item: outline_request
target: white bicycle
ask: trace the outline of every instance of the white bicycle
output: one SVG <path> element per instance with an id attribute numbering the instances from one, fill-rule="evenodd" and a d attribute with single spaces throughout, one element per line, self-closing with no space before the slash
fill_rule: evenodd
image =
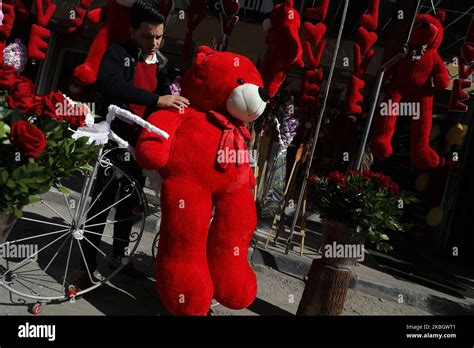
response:
<path id="1" fill-rule="evenodd" d="M 106 120 L 91 127 L 81 128 L 74 134 L 73 138 L 89 137 L 89 141 L 98 144 L 106 144 L 111 139 L 119 146 L 106 149 L 102 147 L 98 154 L 93 170 L 88 175 L 79 175 L 56 184 L 60 191 L 55 189 L 42 196 L 40 202 L 25 207 L 23 218 L 19 220 L 5 243 L 0 246 L 4 250 L 34 247 L 26 258 L 0 255 L 0 285 L 18 296 L 36 300 L 36 304 L 31 309 L 34 314 L 40 314 L 45 304 L 72 301 L 106 283 L 123 268 L 123 264 L 113 269 L 107 266 L 111 261 L 111 249 L 115 247 L 115 243 L 125 246 L 128 256 L 133 256 L 140 242 L 145 226 L 145 219 L 148 214 L 148 204 L 142 186 L 133 175 L 124 170 L 117 159 L 121 156 L 134 156 L 133 148 L 111 130 L 111 124 L 116 117 L 128 123 L 135 123 L 167 139 L 169 135 L 137 116 L 111 104 Z M 119 220 L 109 219 L 109 213 L 114 213 L 127 200 L 135 207 L 133 217 Z M 119 238 L 112 232 L 117 225 L 126 223 L 132 224 L 132 231 L 128 239 Z M 110 188 L 118 189 L 119 195 L 112 203 L 99 207 L 103 193 Z M 90 286 L 83 289 L 76 289 L 74 282 L 84 267 L 90 279 Z M 95 265 L 90 268 L 90 258 L 85 258 L 85 249 L 93 250 Z M 98 215 L 107 215 L 105 222 L 97 223 L 93 221 Z M 102 225 L 103 230 L 101 234 L 91 231 Z M 98 172 L 102 170 L 102 181 L 98 181 Z M 153 244 L 159 239 L 157 235 Z"/>

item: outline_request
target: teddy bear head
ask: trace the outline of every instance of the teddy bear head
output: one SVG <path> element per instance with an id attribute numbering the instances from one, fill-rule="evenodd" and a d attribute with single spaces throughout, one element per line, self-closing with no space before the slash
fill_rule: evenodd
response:
<path id="1" fill-rule="evenodd" d="M 192 107 L 204 111 L 216 111 L 233 117 L 243 122 L 252 122 L 262 114 L 268 101 L 268 95 L 264 89 L 262 78 L 254 64 L 244 56 L 229 52 L 219 52 L 205 46 L 199 46 L 194 64 L 187 70 L 182 79 L 182 95 L 190 101 Z"/>
<path id="2" fill-rule="evenodd" d="M 279 29 L 285 27 L 290 27 L 294 26 L 296 28 L 300 28 L 300 18 L 299 14 L 293 7 L 293 0 L 287 0 L 275 6 L 269 18 L 265 19 L 263 23 L 263 27 L 266 33 L 269 33 L 271 30 L 275 32 Z"/>
<path id="3" fill-rule="evenodd" d="M 411 36 L 410 35 L 409 46 L 415 48 L 426 45 L 426 49 L 437 49 L 441 44 L 443 40 L 443 27 L 442 23 L 445 17 L 445 13 L 438 10 L 437 17 L 427 14 L 418 14 L 416 17 Z"/>

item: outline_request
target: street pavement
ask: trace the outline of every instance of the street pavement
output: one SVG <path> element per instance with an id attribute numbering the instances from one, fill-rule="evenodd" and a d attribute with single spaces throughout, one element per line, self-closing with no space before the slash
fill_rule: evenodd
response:
<path id="1" fill-rule="evenodd" d="M 40 315 L 168 315 L 167 311 L 162 307 L 155 289 L 154 270 L 154 259 L 152 255 L 152 244 L 157 231 L 148 224 L 148 228 L 144 232 L 133 259 L 135 266 L 150 276 L 145 280 L 136 280 L 121 274 L 114 276 L 105 284 L 77 299 L 73 303 L 67 302 L 47 304 Z M 228 309 L 214 302 L 212 308 L 216 315 L 295 315 L 305 284 L 302 277 L 278 271 L 263 265 L 252 265 L 258 277 L 258 292 L 257 299 L 249 308 L 238 311 Z M 343 315 L 430 315 L 430 313 L 421 309 L 390 301 L 349 289 L 348 295 Z M 0 285 L 0 315 L 30 315 L 31 307 L 35 304 L 35 300 L 20 297 L 8 291 Z M 26 216 L 51 219 L 58 213 L 67 217 L 68 212 L 61 204 L 52 202 L 51 205 L 57 213 L 41 204 L 26 207 Z M 27 231 L 38 231 L 38 223 L 21 221 L 18 226 Z M 105 246 L 104 250 L 110 249 L 110 239 L 104 238 L 102 242 Z M 108 225 L 104 234 L 111 235 L 112 231 Z M 60 264 L 66 260 L 60 260 L 60 253 L 56 262 Z"/>

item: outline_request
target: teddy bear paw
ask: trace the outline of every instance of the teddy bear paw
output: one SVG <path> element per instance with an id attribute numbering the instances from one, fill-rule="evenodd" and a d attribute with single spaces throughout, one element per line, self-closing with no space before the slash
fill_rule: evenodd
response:
<path id="1" fill-rule="evenodd" d="M 436 168 L 440 161 L 439 155 L 432 149 L 428 147 L 429 148 L 422 149 L 412 152 L 411 157 L 412 162 L 415 167 L 419 169 L 429 169 Z"/>
<path id="2" fill-rule="evenodd" d="M 257 292 L 257 285 L 256 276 L 249 266 L 247 266 L 247 270 L 243 272 L 239 272 L 235 277 L 228 273 L 227 273 L 225 277 L 222 277 L 222 281 L 215 279 L 215 274 L 213 274 L 214 288 L 214 298 L 225 307 L 237 310 L 246 308 L 255 300 Z"/>
<path id="3" fill-rule="evenodd" d="M 73 76 L 76 82 L 82 85 L 86 86 L 91 85 L 95 83 L 97 78 L 97 75 L 89 64 L 82 64 L 75 69 L 74 72 Z"/>
<path id="4" fill-rule="evenodd" d="M 389 141 L 388 141 L 381 139 L 374 139 L 371 144 L 371 151 L 375 158 L 382 159 L 388 158 L 392 153 L 392 147 Z"/>

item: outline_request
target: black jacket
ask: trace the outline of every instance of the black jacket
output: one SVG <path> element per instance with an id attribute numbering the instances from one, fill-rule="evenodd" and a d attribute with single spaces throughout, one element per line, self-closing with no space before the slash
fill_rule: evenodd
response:
<path id="1" fill-rule="evenodd" d="M 125 109 L 129 109 L 129 104 L 133 104 L 147 106 L 144 116 L 145 120 L 152 113 L 157 110 L 157 105 L 159 96 L 171 94 L 170 83 L 166 67 L 167 59 L 158 51 L 157 56 L 159 63 L 157 71 L 158 86 L 156 91 L 152 93 L 140 88 L 135 87 L 133 84 L 135 69 L 140 58 L 141 50 L 135 41 L 131 40 L 124 45 L 114 44 L 110 46 L 104 55 L 99 69 L 97 81 L 98 92 L 102 95 L 103 101 L 100 113 L 104 120 L 107 113 L 109 105 L 113 104 Z M 112 128 L 116 134 L 134 146 L 142 128 L 137 125 L 129 125 L 119 119 L 115 119 L 113 123 Z"/>
<path id="2" fill-rule="evenodd" d="M 133 82 L 135 69 L 140 57 L 141 50 L 135 41 L 131 40 L 123 45 L 115 44 L 111 45 L 105 53 L 101 62 L 98 74 L 97 83 L 98 90 L 104 99 L 104 111 L 111 103 L 127 110 L 129 104 L 143 105 L 148 107 L 145 116 L 156 110 L 159 96 L 171 94 L 169 77 L 166 68 L 167 59 L 159 51 L 157 55 L 159 63 L 157 71 L 158 85 L 157 90 L 152 93 L 140 88 L 133 86 Z"/>

